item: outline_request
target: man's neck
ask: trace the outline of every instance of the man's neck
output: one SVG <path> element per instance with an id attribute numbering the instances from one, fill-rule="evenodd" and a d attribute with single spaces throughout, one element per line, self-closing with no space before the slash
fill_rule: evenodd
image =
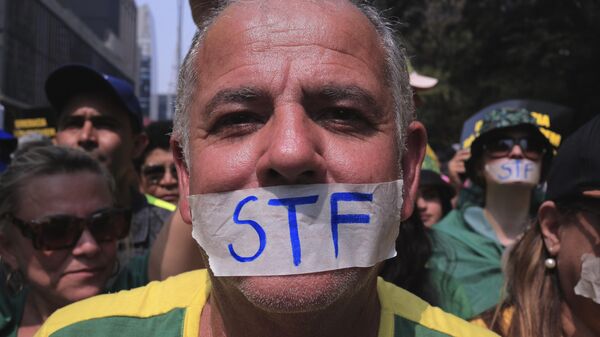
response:
<path id="1" fill-rule="evenodd" d="M 525 229 L 530 219 L 529 215 L 532 191 L 531 187 L 525 186 L 491 185 L 486 188 L 486 198 L 484 210 L 484 215 L 494 230 L 501 244 L 507 246 L 515 242 Z"/>
<path id="2" fill-rule="evenodd" d="M 49 316 L 56 310 L 69 303 L 56 303 L 49 298 L 33 290 L 31 290 L 27 295 L 25 301 L 25 305 L 21 322 L 19 322 L 19 336 L 32 336 Z"/>
<path id="3" fill-rule="evenodd" d="M 376 337 L 378 332 L 380 317 L 380 305 L 377 292 L 375 277 L 358 292 L 347 298 L 343 298 L 323 309 L 316 312 L 304 313 L 271 313 L 257 308 L 240 295 L 233 298 L 217 295 L 214 291 L 202 312 L 200 337 L 267 337 L 271 336 L 286 337 L 304 337 L 309 336 L 332 337 L 336 336 L 359 337 Z"/>

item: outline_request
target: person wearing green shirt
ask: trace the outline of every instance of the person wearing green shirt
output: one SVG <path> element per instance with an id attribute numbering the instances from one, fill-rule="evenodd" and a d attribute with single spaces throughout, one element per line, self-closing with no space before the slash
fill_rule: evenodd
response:
<path id="1" fill-rule="evenodd" d="M 438 283 L 441 307 L 450 310 L 456 306 L 443 290 L 447 288 L 460 289 L 467 297 L 460 311 L 455 313 L 465 318 L 470 318 L 488 309 L 498 303 L 503 285 L 503 277 L 501 263 L 504 251 L 517 241 L 532 219 L 532 196 L 535 188 L 540 182 L 551 161 L 553 148 L 540 131 L 531 112 L 525 109 L 503 108 L 487 112 L 484 116 L 479 134 L 471 145 L 471 156 L 466 163 L 468 177 L 475 183 L 483 188 L 484 200 L 483 207 L 466 202 L 450 213 L 440 222 L 433 226 L 433 254 L 427 266 L 433 272 L 442 272 L 446 276 Z"/>

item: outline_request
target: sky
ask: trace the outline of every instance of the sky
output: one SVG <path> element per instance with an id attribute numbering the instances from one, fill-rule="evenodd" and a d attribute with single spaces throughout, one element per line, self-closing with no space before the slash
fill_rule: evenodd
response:
<path id="1" fill-rule="evenodd" d="M 159 93 L 165 93 L 170 92 L 175 78 L 175 73 L 174 69 L 176 54 L 177 26 L 177 0 L 136 0 L 136 4 L 140 6 L 145 4 L 149 5 L 154 21 L 154 27 L 156 42 L 155 48 L 158 63 L 156 69 L 159 74 L 155 74 L 153 79 L 157 84 L 156 88 Z M 188 0 L 183 0 L 183 23 L 182 46 L 182 59 L 189 46 L 195 31 L 195 27 L 191 15 Z"/>

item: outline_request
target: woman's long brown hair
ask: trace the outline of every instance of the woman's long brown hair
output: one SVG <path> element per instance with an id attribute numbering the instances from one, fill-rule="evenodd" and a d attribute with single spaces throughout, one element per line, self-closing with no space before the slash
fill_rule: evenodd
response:
<path id="1" fill-rule="evenodd" d="M 539 222 L 536 223 L 528 229 L 510 252 L 505 271 L 506 275 L 506 299 L 495 309 L 482 314 L 481 317 L 492 330 L 504 336 L 517 337 L 562 337 L 561 318 L 561 296 L 556 273 L 556 269 L 547 269 L 544 264 L 545 259 L 550 257 L 545 248 Z M 513 310 L 512 319 L 506 322 L 504 315 L 509 310 Z M 562 215 L 567 216 L 568 210 Z"/>

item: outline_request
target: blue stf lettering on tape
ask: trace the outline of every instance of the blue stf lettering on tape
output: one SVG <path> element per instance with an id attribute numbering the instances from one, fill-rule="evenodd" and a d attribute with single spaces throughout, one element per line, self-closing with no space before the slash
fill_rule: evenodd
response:
<path id="1" fill-rule="evenodd" d="M 330 200 L 331 210 L 331 227 L 335 256 L 337 258 L 339 253 L 338 240 L 338 226 L 341 224 L 368 224 L 370 221 L 370 216 L 367 214 L 338 214 L 338 201 L 353 201 L 364 202 L 368 201 L 372 203 L 373 195 L 372 193 L 341 192 L 338 193 L 333 193 Z"/>
<path id="2" fill-rule="evenodd" d="M 233 258 L 242 263 L 249 262 L 253 261 L 261 255 L 265 248 L 266 244 L 266 235 L 264 230 L 260 224 L 255 221 L 251 220 L 240 220 L 239 215 L 244 205 L 249 202 L 258 200 L 257 196 L 248 196 L 239 202 L 237 205 L 233 215 L 233 220 L 236 224 L 245 225 L 250 225 L 256 232 L 259 238 L 259 247 L 257 251 L 254 255 L 250 256 L 241 256 L 236 253 L 231 242 L 228 246 L 229 252 Z"/>
<path id="3" fill-rule="evenodd" d="M 521 160 L 519 159 L 515 159 L 515 166 L 516 178 L 519 178 L 521 175 L 521 168 L 520 170 L 521 164 Z"/>
<path id="4" fill-rule="evenodd" d="M 273 199 L 269 200 L 268 205 L 273 206 L 285 206 L 288 210 L 288 221 L 292 251 L 293 261 L 294 265 L 297 266 L 301 264 L 301 246 L 299 237 L 296 210 L 296 205 L 304 205 L 317 203 L 318 195 L 291 198 Z"/>
<path id="5" fill-rule="evenodd" d="M 502 164 L 500 168 L 507 174 L 503 175 L 497 174 L 498 179 L 502 180 L 502 181 L 510 178 L 513 173 L 511 168 L 508 164 L 504 163 L 506 164 Z"/>

